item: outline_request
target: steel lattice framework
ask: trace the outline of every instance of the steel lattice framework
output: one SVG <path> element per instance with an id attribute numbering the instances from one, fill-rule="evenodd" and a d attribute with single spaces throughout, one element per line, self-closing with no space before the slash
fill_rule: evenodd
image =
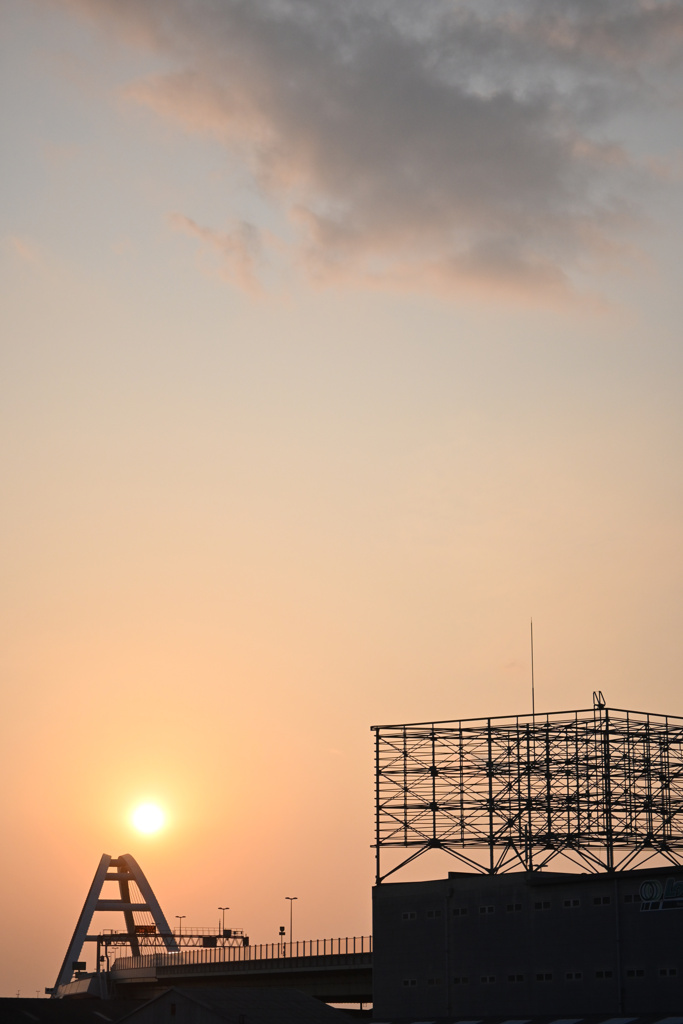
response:
<path id="1" fill-rule="evenodd" d="M 590 710 L 496 718 L 375 726 L 376 762 L 376 883 L 432 849 L 444 850 L 474 871 L 492 874 L 516 869 L 541 870 L 557 857 L 566 858 L 585 871 L 598 872 L 637 867 L 658 856 L 675 865 L 683 863 L 683 718 L 606 708 L 599 696 Z M 380 856 L 392 848 L 413 848 L 411 854 L 382 875 Z"/>

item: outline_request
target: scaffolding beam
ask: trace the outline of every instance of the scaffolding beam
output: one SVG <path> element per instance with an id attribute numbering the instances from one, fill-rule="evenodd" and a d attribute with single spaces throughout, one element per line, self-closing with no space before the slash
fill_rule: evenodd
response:
<path id="1" fill-rule="evenodd" d="M 516 870 L 541 870 L 562 856 L 584 871 L 605 872 L 635 868 L 657 855 L 669 863 L 683 864 L 683 718 L 608 708 L 599 693 L 592 709 L 522 716 L 375 726 L 375 822 L 376 884 L 432 848 L 443 850 L 471 869 L 491 874 Z M 380 858 L 398 848 L 413 850 L 400 864 L 384 871 Z"/>

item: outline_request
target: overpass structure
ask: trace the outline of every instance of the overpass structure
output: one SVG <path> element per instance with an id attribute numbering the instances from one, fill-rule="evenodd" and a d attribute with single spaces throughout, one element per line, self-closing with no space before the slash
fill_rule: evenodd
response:
<path id="1" fill-rule="evenodd" d="M 93 996 L 105 998 L 115 995 L 146 999 L 171 986 L 267 986 L 292 987 L 326 1002 L 370 1002 L 372 998 L 372 940 L 370 936 L 334 938 L 252 945 L 241 929 L 209 929 L 189 928 L 172 931 L 144 873 L 130 853 L 114 858 L 105 853 L 100 861 L 54 986 L 45 991 L 54 998 Z M 100 913 L 122 915 L 122 929 L 92 929 L 93 918 Z M 109 886 L 109 896 L 103 896 L 104 886 Z"/>
<path id="2" fill-rule="evenodd" d="M 56 998 L 93 996 L 108 998 L 113 996 L 147 1000 L 170 987 L 290 987 L 328 1003 L 368 1003 L 372 1001 L 372 936 L 361 936 L 239 947 L 185 948 L 178 951 L 117 958 L 110 967 L 92 972 L 77 971 L 74 979 L 55 987 L 51 993 Z"/>
<path id="3" fill-rule="evenodd" d="M 310 940 L 292 943 L 191 950 L 178 953 L 159 953 L 143 956 L 120 958 L 113 963 L 109 976 L 109 983 L 118 996 L 148 997 L 161 990 L 173 986 L 265 986 L 292 987 L 325 1002 L 363 1003 L 372 1001 L 372 938 L 368 936 Z"/>

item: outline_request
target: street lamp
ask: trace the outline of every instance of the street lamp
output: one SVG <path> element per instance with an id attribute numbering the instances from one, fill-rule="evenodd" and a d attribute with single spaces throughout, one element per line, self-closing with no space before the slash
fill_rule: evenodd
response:
<path id="1" fill-rule="evenodd" d="M 222 911 L 222 930 L 224 936 L 225 930 L 225 911 L 230 909 L 230 908 L 226 906 L 227 907 L 218 907 L 219 910 Z"/>
<path id="2" fill-rule="evenodd" d="M 293 932 L 292 925 L 292 921 L 293 901 L 299 899 L 296 897 L 285 897 L 285 899 L 290 901 L 290 956 L 292 952 L 292 938 Z"/>
<path id="3" fill-rule="evenodd" d="M 179 921 L 179 936 L 182 935 L 182 920 L 187 916 L 185 915 L 175 915 L 175 916 Z"/>

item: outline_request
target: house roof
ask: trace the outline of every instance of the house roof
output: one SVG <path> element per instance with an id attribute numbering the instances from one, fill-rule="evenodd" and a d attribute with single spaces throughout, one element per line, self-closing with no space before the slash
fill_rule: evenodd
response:
<path id="1" fill-rule="evenodd" d="M 241 1024 L 245 1020 L 250 1024 L 338 1024 L 349 1019 L 342 1011 L 328 1006 L 316 999 L 292 988 L 264 987 L 259 988 L 235 987 L 226 988 L 210 987 L 200 987 L 184 988 L 180 987 L 167 990 L 123 1017 L 122 1024 L 142 1024 L 151 1019 L 160 1004 L 170 1004 L 177 1000 L 185 1000 L 202 1007 L 217 1020 L 232 1024 Z"/>

